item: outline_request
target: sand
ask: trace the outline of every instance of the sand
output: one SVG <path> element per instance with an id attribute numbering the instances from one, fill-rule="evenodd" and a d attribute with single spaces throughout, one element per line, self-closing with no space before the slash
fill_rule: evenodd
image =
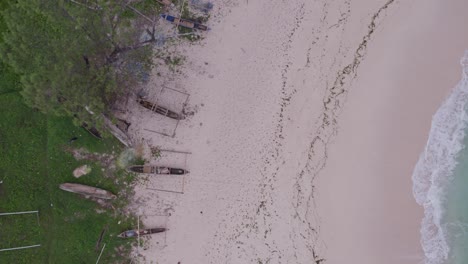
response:
<path id="1" fill-rule="evenodd" d="M 444 20 L 454 30 L 432 31 L 447 25 L 435 23 L 452 10 L 436 7 L 436 0 L 426 5 L 422 1 L 407 3 L 368 0 L 355 3 L 348 1 L 238 1 L 217 0 L 209 24 L 212 29 L 199 44 L 182 44 L 170 48 L 171 53 L 184 58 L 184 64 L 175 70 L 156 68 L 150 84 L 144 89 L 150 98 L 179 111 L 187 98 L 187 119 L 177 123 L 140 108 L 131 100 L 130 129 L 134 142 L 190 153 L 164 153 L 161 159 L 147 157 L 152 164 L 184 167 L 191 173 L 184 177 L 152 176 L 137 186 L 133 209 L 140 213 L 146 227 L 165 225 L 169 230 L 163 235 L 152 236 L 139 251 L 141 263 L 181 264 L 232 263 L 356 263 L 393 263 L 390 249 L 402 251 L 397 263 L 414 263 L 414 257 L 420 257 L 418 227 L 422 212 L 411 197 L 411 172 L 427 136 L 431 115 L 458 79 L 457 62 L 466 43 L 455 41 L 459 17 L 451 16 Z M 157 131 L 172 135 L 176 126 L 174 138 L 151 132 Z M 167 89 L 160 92 L 161 87 L 173 88 L 190 96 Z M 454 41 L 441 41 L 452 37 Z"/>
<path id="2" fill-rule="evenodd" d="M 413 1 L 409 3 L 400 3 L 385 23 L 385 27 L 379 32 L 368 51 L 367 57 L 360 70 L 362 74 L 353 85 L 353 92 L 349 94 L 348 101 L 341 118 L 339 134 L 331 148 L 327 166 L 316 183 L 323 238 L 328 246 L 327 255 L 330 263 L 409 263 L 420 263 L 423 255 L 419 240 L 419 230 L 423 212 L 414 201 L 411 178 L 413 169 L 426 143 L 432 117 L 445 97 L 461 78 L 461 70 L 459 61 L 468 45 L 468 37 L 461 33 L 468 20 L 464 12 L 468 6 L 464 1 L 443 2 L 439 1 Z"/>

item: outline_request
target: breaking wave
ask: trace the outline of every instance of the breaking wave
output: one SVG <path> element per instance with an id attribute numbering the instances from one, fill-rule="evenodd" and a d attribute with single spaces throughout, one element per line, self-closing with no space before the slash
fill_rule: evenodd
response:
<path id="1" fill-rule="evenodd" d="M 425 264 L 440 264 L 445 262 L 449 257 L 450 251 L 447 226 L 443 223 L 444 210 L 443 206 L 446 195 L 446 189 L 453 180 L 453 173 L 457 163 L 457 158 L 460 151 L 464 148 L 463 144 L 468 118 L 466 111 L 466 107 L 468 100 L 468 49 L 460 62 L 462 66 L 463 72 L 461 80 L 433 117 L 427 144 L 420 158 L 415 167 L 412 178 L 413 180 L 413 193 L 417 203 L 424 207 L 424 216 L 421 226 L 421 243 L 425 256 Z"/>

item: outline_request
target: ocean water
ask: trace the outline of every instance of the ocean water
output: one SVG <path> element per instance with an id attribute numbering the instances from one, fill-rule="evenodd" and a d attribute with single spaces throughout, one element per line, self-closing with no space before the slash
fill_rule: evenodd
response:
<path id="1" fill-rule="evenodd" d="M 421 244 L 425 255 L 423 263 L 430 264 L 468 264 L 468 258 L 468 118 L 468 50 L 461 59 L 461 80 L 452 91 L 433 117 L 427 144 L 413 172 L 413 193 L 417 203 L 424 207 L 424 217 L 421 224 Z"/>

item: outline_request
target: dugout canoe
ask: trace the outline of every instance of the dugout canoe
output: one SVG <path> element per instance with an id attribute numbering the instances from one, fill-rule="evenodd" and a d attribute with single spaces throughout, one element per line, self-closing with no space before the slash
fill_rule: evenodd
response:
<path id="1" fill-rule="evenodd" d="M 138 98 L 137 101 L 140 105 L 152 111 L 167 117 L 177 120 L 183 120 L 184 118 L 184 116 L 168 109 L 151 102 L 145 100 L 141 98 Z"/>
<path id="2" fill-rule="evenodd" d="M 129 230 L 125 231 L 118 235 L 118 237 L 123 238 L 134 238 L 139 236 L 152 235 L 150 234 L 160 233 L 166 231 L 166 228 L 154 228 L 150 229 L 145 229 L 135 230 L 137 229 Z"/>
<path id="3" fill-rule="evenodd" d="M 66 191 L 92 197 L 96 198 L 105 199 L 115 199 L 116 195 L 106 190 L 100 189 L 95 187 L 74 183 L 62 183 L 59 188 L 65 191 Z"/>
<path id="4" fill-rule="evenodd" d="M 188 171 L 184 169 L 161 166 L 143 165 L 132 165 L 134 166 L 130 166 L 126 169 L 130 172 L 140 173 L 153 174 L 157 174 L 176 175 L 181 175 L 186 174 L 189 172 Z"/>
<path id="5" fill-rule="evenodd" d="M 161 17 L 166 20 L 172 23 L 186 28 L 195 29 L 206 31 L 210 29 L 206 26 L 196 22 L 185 19 L 180 18 L 176 17 L 166 14 L 161 14 Z"/>
<path id="6" fill-rule="evenodd" d="M 102 134 L 93 126 L 89 126 L 87 123 L 83 122 L 82 125 L 83 128 L 89 133 L 95 137 L 99 139 L 102 139 Z"/>

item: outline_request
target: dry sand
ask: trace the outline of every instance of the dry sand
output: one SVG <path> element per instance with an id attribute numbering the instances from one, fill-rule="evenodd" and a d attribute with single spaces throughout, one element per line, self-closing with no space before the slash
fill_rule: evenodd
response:
<path id="1" fill-rule="evenodd" d="M 190 94 L 185 111 L 194 113 L 178 124 L 174 138 L 160 135 L 148 130 L 170 133 L 176 123 L 134 106 L 130 117 L 132 138 L 153 146 L 191 152 L 191 154 L 164 153 L 162 158 L 151 163 L 184 167 L 191 172 L 187 177 L 152 177 L 137 187 L 134 207 L 138 209 L 146 226 L 165 225 L 169 230 L 163 235 L 152 236 L 141 252 L 140 262 L 165 264 L 274 263 L 327 263 L 405 263 L 389 259 L 389 245 L 405 254 L 418 254 L 418 231 L 421 212 L 411 197 L 411 170 L 424 144 L 430 124 L 430 117 L 448 91 L 458 79 L 457 62 L 466 43 L 435 40 L 433 28 L 443 27 L 435 23 L 440 19 L 457 27 L 456 17 L 442 18 L 442 2 L 432 1 L 430 6 L 422 1 L 407 3 L 368 0 L 355 3 L 348 0 L 324 1 L 241 1 L 217 0 L 209 24 L 212 29 L 199 44 L 174 46 L 172 53 L 185 58 L 184 65 L 159 76 L 155 73 L 146 90 L 148 97 L 179 111 L 186 95 L 166 89 L 159 92 L 164 85 Z M 456 30 L 440 32 L 442 38 L 456 38 Z M 146 188 L 170 190 L 175 192 L 154 191 Z M 417 14 L 429 23 L 420 22 Z M 443 47 L 451 46 L 449 54 Z"/>

